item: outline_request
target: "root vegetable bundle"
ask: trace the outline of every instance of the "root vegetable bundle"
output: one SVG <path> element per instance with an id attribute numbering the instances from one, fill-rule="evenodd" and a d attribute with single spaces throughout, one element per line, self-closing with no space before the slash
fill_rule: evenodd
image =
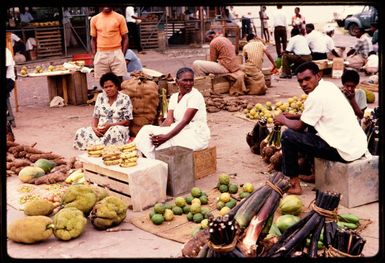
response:
<path id="1" fill-rule="evenodd" d="M 260 153 L 262 158 L 266 163 L 270 163 L 271 159 L 271 158 L 276 152 L 280 152 L 281 146 L 281 126 L 275 125 L 272 130 L 266 138 L 261 142 L 260 147 Z M 272 164 L 276 166 L 277 166 L 275 163 L 279 162 L 281 154 L 277 154 L 275 158 L 278 160 L 272 159 L 276 162 Z"/>
<path id="2" fill-rule="evenodd" d="M 337 229 L 333 239 L 330 246 L 325 250 L 325 257 L 362 257 L 362 251 L 364 246 L 366 242 L 360 235 L 353 231 L 349 230 L 343 230 Z"/>
<path id="3" fill-rule="evenodd" d="M 260 149 L 260 145 L 262 141 L 263 140 L 269 135 L 269 131 L 267 127 L 267 120 L 265 119 L 260 119 L 255 125 L 252 131 L 247 134 L 246 137 L 246 142 L 247 142 L 249 146 L 251 151 L 255 154 L 259 155 L 261 154 Z"/>
<path id="4" fill-rule="evenodd" d="M 334 238 L 337 227 L 336 223 L 337 217 L 336 210 L 340 200 L 340 193 L 324 192 L 317 191 L 315 201 L 312 206 L 313 210 L 297 223 L 288 228 L 281 236 L 276 244 L 262 256 L 269 257 L 286 257 L 307 256 L 311 258 L 316 258 L 318 250 L 318 241 L 320 237 L 322 229 L 324 229 L 323 233 L 324 237 L 325 246 L 328 247 Z M 304 251 L 307 238 L 310 238 L 310 244 L 306 255 Z"/>
<path id="5" fill-rule="evenodd" d="M 215 94 L 211 94 L 210 97 L 206 97 L 205 100 L 206 105 L 208 113 L 218 112 L 222 110 L 226 110 L 230 112 L 232 112 L 239 111 L 247 107 L 247 101 L 237 98 L 230 98 Z"/>

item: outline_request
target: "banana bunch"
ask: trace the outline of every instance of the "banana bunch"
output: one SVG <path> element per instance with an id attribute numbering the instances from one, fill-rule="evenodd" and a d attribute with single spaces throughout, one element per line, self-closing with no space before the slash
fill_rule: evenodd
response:
<path id="1" fill-rule="evenodd" d="M 72 184 L 82 184 L 86 182 L 85 175 L 82 169 L 78 169 L 74 171 L 65 179 L 65 183 Z"/>
<path id="2" fill-rule="evenodd" d="M 121 151 L 119 147 L 115 145 L 108 145 L 110 146 L 106 146 L 102 151 L 102 155 L 103 163 L 108 166 L 113 165 L 119 165 L 121 162 L 122 161 L 120 157 Z"/>
<path id="3" fill-rule="evenodd" d="M 121 167 L 129 167 L 136 166 L 137 164 L 138 154 L 137 152 L 135 143 L 131 142 L 131 143 L 121 146 L 121 150 L 122 152 L 120 155 L 121 160 L 122 160 L 120 164 Z"/>
<path id="4" fill-rule="evenodd" d="M 87 152 L 89 157 L 100 157 L 102 156 L 102 152 L 105 146 L 103 145 L 89 145 L 87 148 Z"/>
<path id="5" fill-rule="evenodd" d="M 357 216 L 353 214 L 339 214 L 338 216 L 338 220 L 337 224 L 339 228 L 346 229 L 357 229 L 360 223 L 359 222 L 360 218 Z"/>

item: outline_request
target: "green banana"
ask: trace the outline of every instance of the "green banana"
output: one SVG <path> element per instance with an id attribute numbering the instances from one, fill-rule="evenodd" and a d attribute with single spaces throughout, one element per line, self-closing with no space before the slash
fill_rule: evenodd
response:
<path id="1" fill-rule="evenodd" d="M 347 229 L 351 229 L 353 230 L 357 228 L 358 226 L 357 224 L 344 222 L 340 221 L 338 221 L 337 224 L 339 228 Z"/>
<path id="2" fill-rule="evenodd" d="M 339 220 L 345 222 L 349 223 L 358 224 L 360 219 L 358 216 L 357 216 L 353 214 L 347 213 L 345 214 L 339 214 L 338 217 Z"/>

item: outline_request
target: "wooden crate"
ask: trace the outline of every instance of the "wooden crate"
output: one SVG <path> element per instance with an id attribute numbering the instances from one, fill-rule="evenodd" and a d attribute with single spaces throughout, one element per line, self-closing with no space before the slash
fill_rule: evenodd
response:
<path id="1" fill-rule="evenodd" d="M 202 150 L 196 151 L 193 152 L 194 166 L 194 175 L 195 179 L 198 179 L 203 178 L 207 176 L 216 172 L 217 163 L 216 156 L 216 146 L 212 146 Z"/>
<path id="2" fill-rule="evenodd" d="M 63 55 L 62 38 L 61 32 L 59 29 L 55 28 L 47 28 L 49 29 L 41 30 L 36 30 L 35 32 L 35 36 L 37 44 L 37 57 L 39 58 L 50 57 L 54 55 L 59 55 L 57 56 Z"/>
<path id="3" fill-rule="evenodd" d="M 88 99 L 88 95 L 87 78 L 86 73 L 82 73 L 78 71 L 75 72 L 71 74 L 71 78 L 68 87 L 68 100 L 69 104 L 74 105 L 86 104 L 86 103 Z"/>
<path id="4" fill-rule="evenodd" d="M 142 48 L 145 49 L 149 49 L 158 48 L 159 46 L 158 33 L 158 29 L 157 22 L 142 22 L 140 25 L 140 33 Z"/>
<path id="5" fill-rule="evenodd" d="M 361 82 L 357 86 L 357 88 L 361 89 L 365 89 L 373 92 L 378 92 L 378 84 L 374 84 Z"/>
<path id="6" fill-rule="evenodd" d="M 102 158 L 96 158 L 88 157 L 87 154 L 83 154 L 78 157 L 83 162 L 83 167 L 87 181 L 95 184 L 100 187 L 107 188 L 109 192 L 127 202 L 127 204 L 131 205 L 133 211 L 142 211 L 147 208 L 152 206 L 158 202 L 163 202 L 166 198 L 167 176 L 168 171 L 167 164 L 157 160 L 143 158 L 139 158 L 136 166 L 127 168 L 123 168 L 115 165 L 113 166 L 107 166 L 103 164 Z"/>

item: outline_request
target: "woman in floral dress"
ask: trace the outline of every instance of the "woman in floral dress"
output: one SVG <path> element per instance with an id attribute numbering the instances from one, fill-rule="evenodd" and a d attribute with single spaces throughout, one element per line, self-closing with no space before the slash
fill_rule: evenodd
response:
<path id="1" fill-rule="evenodd" d="M 121 83 L 119 77 L 110 72 L 103 75 L 100 79 L 100 84 L 103 88 L 103 92 L 98 95 L 95 105 L 91 127 L 87 127 L 78 129 L 75 135 L 74 148 L 81 150 L 86 150 L 88 145 L 96 145 L 100 144 L 104 145 L 123 144 L 127 143 L 129 136 L 129 122 L 133 119 L 132 108 L 132 104 L 129 96 L 120 92 L 119 93 Z"/>

